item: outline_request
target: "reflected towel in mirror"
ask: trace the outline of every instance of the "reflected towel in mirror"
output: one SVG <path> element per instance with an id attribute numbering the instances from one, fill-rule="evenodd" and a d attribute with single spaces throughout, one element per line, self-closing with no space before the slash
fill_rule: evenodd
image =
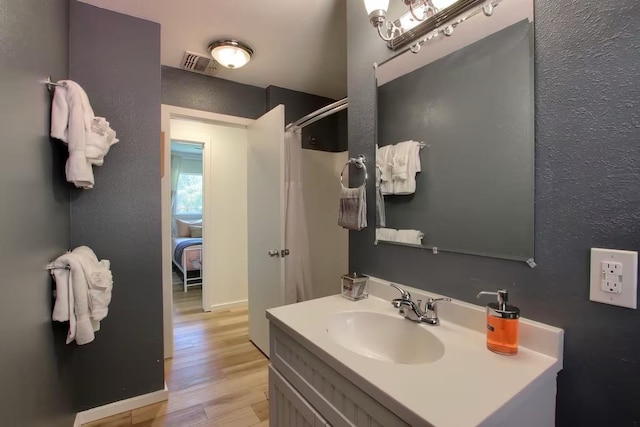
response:
<path id="1" fill-rule="evenodd" d="M 398 230 L 389 228 L 380 228 L 376 229 L 376 241 L 396 241 Z"/>
<path id="2" fill-rule="evenodd" d="M 376 164 L 376 227 L 386 227 L 386 214 L 385 207 L 384 196 L 381 189 L 381 169 Z"/>
<path id="3" fill-rule="evenodd" d="M 422 245 L 422 240 L 424 235 L 421 231 L 417 230 L 398 230 L 395 241 L 402 243 L 412 244 L 417 245 Z"/>
<path id="4" fill-rule="evenodd" d="M 394 145 L 387 145 L 377 149 L 376 158 L 376 164 L 380 170 L 380 189 L 382 194 L 393 194 L 392 171 L 392 162 L 394 154 Z"/>
<path id="5" fill-rule="evenodd" d="M 411 140 L 395 144 L 393 152 L 392 165 L 392 172 L 393 194 L 400 195 L 405 195 L 415 193 L 416 187 L 416 173 L 421 172 L 420 151 L 420 142 Z"/>

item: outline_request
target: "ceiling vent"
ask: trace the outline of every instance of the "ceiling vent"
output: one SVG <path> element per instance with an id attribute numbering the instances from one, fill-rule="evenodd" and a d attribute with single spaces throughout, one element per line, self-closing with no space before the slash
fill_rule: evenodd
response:
<path id="1" fill-rule="evenodd" d="M 180 65 L 181 68 L 192 72 L 213 76 L 216 74 L 217 69 L 217 65 L 216 61 L 209 56 L 202 55 L 194 52 L 185 51 L 183 58 Z"/>

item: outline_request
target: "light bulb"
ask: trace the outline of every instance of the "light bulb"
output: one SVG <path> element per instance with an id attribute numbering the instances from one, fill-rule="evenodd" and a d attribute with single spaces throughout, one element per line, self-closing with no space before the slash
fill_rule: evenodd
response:
<path id="1" fill-rule="evenodd" d="M 234 46 L 220 46 L 213 49 L 211 53 L 214 59 L 224 67 L 236 69 L 241 67 L 248 63 L 250 59 L 249 53 L 242 49 Z"/>
<path id="2" fill-rule="evenodd" d="M 382 10 L 386 13 L 389 4 L 389 0 L 364 0 L 365 8 L 367 12 L 368 16 L 369 15 L 374 11 L 378 10 Z"/>

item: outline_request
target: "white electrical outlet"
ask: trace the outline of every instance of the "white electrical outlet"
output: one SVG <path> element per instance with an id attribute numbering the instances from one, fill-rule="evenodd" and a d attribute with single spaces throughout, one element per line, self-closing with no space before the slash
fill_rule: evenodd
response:
<path id="1" fill-rule="evenodd" d="M 601 290 L 605 292 L 618 294 L 622 294 L 622 284 L 623 280 L 622 269 L 622 263 L 607 261 L 603 261 L 601 264 Z"/>
<path id="2" fill-rule="evenodd" d="M 638 253 L 634 251 L 613 250 L 596 248 L 591 248 L 590 300 L 592 301 L 636 309 L 637 307 L 637 285 Z"/>

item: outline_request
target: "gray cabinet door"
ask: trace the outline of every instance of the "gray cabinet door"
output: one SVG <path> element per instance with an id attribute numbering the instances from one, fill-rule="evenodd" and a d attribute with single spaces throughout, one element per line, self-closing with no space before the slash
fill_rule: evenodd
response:
<path id="1" fill-rule="evenodd" d="M 269 368 L 269 423 L 272 426 L 285 427 L 331 427 L 304 398 L 270 365 Z"/>

